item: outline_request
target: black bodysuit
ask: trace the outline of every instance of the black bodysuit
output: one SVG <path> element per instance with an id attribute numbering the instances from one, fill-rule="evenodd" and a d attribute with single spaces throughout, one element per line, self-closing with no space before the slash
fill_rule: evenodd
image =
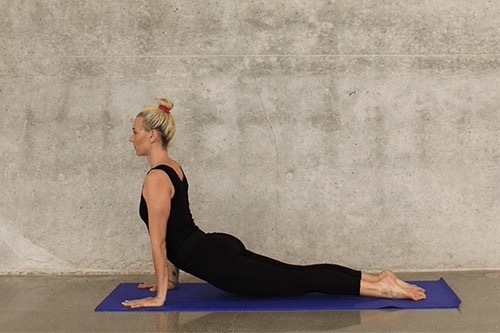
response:
<path id="1" fill-rule="evenodd" d="M 333 264 L 302 265 L 292 265 L 250 252 L 239 239 L 231 235 L 219 233 L 205 233 L 198 228 L 194 222 L 189 208 L 188 191 L 188 184 L 185 174 L 181 181 L 174 169 L 166 165 L 159 165 L 152 169 L 159 169 L 167 173 L 173 184 L 175 192 L 171 202 L 171 210 L 167 225 L 166 243 L 168 259 L 178 268 L 210 283 L 222 290 L 234 293 L 255 296 L 290 295 L 314 292 L 333 294 L 359 295 L 361 272 Z M 148 216 L 146 200 L 141 196 L 140 215 L 148 227 Z"/>

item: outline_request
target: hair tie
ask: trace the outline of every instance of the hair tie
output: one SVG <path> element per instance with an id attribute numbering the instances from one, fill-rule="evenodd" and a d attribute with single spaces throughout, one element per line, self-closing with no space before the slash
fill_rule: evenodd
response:
<path id="1" fill-rule="evenodd" d="M 162 110 L 168 114 L 169 114 L 171 113 L 169 109 L 165 106 L 163 105 L 159 105 L 158 108 Z"/>

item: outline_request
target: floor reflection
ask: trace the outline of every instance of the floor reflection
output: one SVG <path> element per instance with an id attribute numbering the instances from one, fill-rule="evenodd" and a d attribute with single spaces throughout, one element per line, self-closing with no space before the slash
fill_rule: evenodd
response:
<path id="1" fill-rule="evenodd" d="M 351 311 L 347 312 L 332 312 L 326 317 L 324 312 L 288 312 L 284 313 L 278 312 L 259 312 L 215 313 L 196 314 L 188 313 L 176 313 L 158 314 L 156 318 L 157 322 L 157 332 L 195 332 L 226 331 L 249 332 L 295 332 L 306 331 L 315 332 L 330 331 L 341 328 L 358 325 L 361 323 L 361 313 L 357 311 Z"/>

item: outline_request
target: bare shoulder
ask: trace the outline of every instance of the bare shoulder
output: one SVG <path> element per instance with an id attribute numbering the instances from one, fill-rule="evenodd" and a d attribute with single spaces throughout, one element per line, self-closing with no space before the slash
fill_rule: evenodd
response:
<path id="1" fill-rule="evenodd" d="M 181 166 L 177 161 L 173 160 L 172 159 L 168 165 L 176 172 L 176 173 L 179 178 L 180 179 L 182 180 L 184 176 L 183 170 Z"/>
<path id="2" fill-rule="evenodd" d="M 168 174 L 161 170 L 153 169 L 147 175 L 144 182 L 144 186 L 143 191 L 145 196 L 157 196 L 168 193 L 173 193 L 174 189 L 173 185 Z"/>
<path id="3" fill-rule="evenodd" d="M 167 173 L 160 169 L 153 169 L 146 175 L 145 182 L 153 183 L 164 180 L 169 179 Z"/>
<path id="4" fill-rule="evenodd" d="M 175 161 L 176 160 L 171 160 L 170 166 L 175 170 L 178 171 L 180 171 L 182 168 L 179 162 Z"/>
<path id="5" fill-rule="evenodd" d="M 180 167 L 180 163 L 175 160 L 171 159 L 170 158 L 169 164 L 173 167 Z"/>

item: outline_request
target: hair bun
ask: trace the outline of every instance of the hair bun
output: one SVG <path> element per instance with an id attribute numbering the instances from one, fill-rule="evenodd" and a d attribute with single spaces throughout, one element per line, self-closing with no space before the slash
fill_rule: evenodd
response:
<path id="1" fill-rule="evenodd" d="M 169 109 L 170 110 L 172 110 L 174 105 L 172 101 L 168 99 L 163 98 L 159 98 L 157 101 L 159 105 L 161 105 Z"/>

